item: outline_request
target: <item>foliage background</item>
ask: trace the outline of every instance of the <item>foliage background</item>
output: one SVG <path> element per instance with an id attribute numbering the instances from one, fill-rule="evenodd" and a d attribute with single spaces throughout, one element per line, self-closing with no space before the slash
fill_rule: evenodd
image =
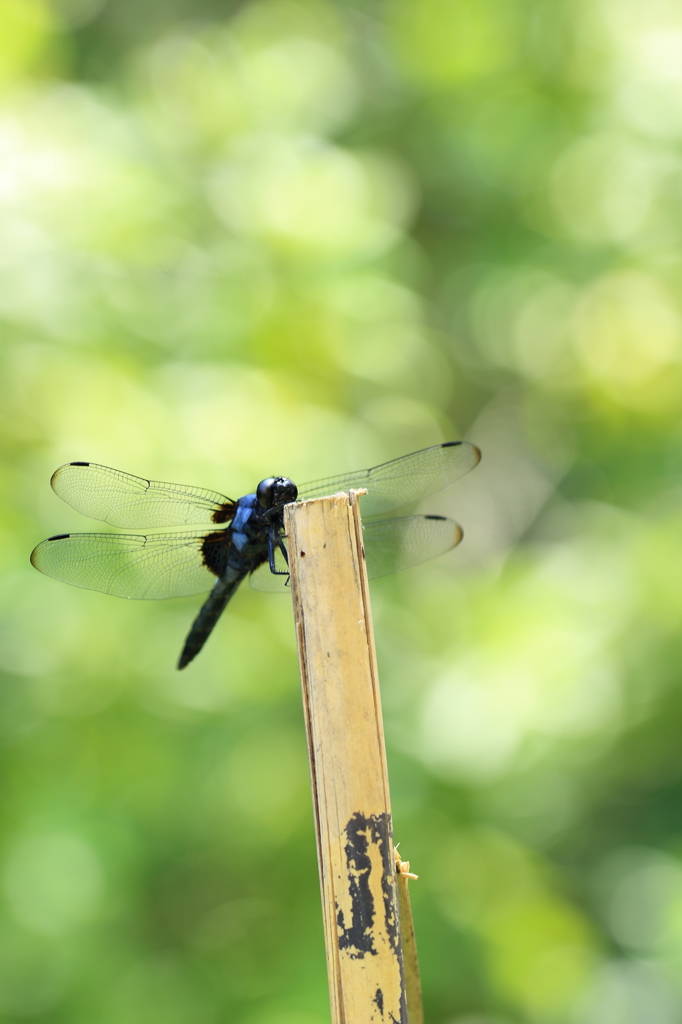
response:
<path id="1" fill-rule="evenodd" d="M 448 438 L 469 437 L 485 452 L 476 473 L 425 506 L 461 520 L 466 540 L 453 555 L 372 587 L 397 837 L 421 878 L 412 888 L 429 1024 L 673 1024 L 682 1020 L 681 496 L 682 12 L 674 0 L 373 0 L 228 3 L 203 0 L 0 0 L 1 635 L 0 1018 L 49 1024 L 324 1024 L 328 1013 L 319 899 L 293 629 L 287 601 L 243 588 L 198 661 L 181 675 L 173 665 L 199 600 L 140 605 L 69 588 L 35 574 L 27 558 L 35 542 L 58 531 L 97 529 L 50 493 L 48 476 L 61 463 L 80 459 L 241 495 L 272 471 L 306 479 L 369 465 Z"/>

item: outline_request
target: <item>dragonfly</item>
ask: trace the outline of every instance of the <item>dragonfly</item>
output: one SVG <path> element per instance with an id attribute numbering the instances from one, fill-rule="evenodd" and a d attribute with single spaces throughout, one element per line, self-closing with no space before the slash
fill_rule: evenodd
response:
<path id="1" fill-rule="evenodd" d="M 31 554 L 31 564 L 41 572 L 71 585 L 129 599 L 166 599 L 210 592 L 189 631 L 177 667 L 182 670 L 196 657 L 240 583 L 247 577 L 255 590 L 286 591 L 289 578 L 284 518 L 285 504 L 356 489 L 368 492 L 360 497 L 368 577 L 375 578 L 419 564 L 454 548 L 461 540 L 464 532 L 455 521 L 436 514 L 378 518 L 447 487 L 475 467 L 482 457 L 479 449 L 466 440 L 439 444 L 366 469 L 298 485 L 285 476 L 263 478 L 254 492 L 233 500 L 220 493 L 185 485 L 150 480 L 90 462 L 72 462 L 57 468 L 50 481 L 56 494 L 82 514 L 117 528 L 149 531 L 144 533 L 61 533 L 39 543 Z"/>

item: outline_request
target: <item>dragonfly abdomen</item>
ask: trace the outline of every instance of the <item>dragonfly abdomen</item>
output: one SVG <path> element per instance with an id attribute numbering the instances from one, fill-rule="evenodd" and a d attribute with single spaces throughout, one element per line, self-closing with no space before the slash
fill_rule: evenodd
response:
<path id="1" fill-rule="evenodd" d="M 195 620 L 186 639 L 178 664 L 178 670 L 187 666 L 201 650 L 227 604 L 236 591 L 245 574 L 228 571 L 227 575 L 217 581 Z"/>

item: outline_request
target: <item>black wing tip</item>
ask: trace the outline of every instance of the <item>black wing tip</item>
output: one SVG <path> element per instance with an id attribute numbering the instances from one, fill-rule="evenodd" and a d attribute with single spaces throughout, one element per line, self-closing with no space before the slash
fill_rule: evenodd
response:
<path id="1" fill-rule="evenodd" d="M 41 549 L 48 543 L 52 541 L 56 541 L 64 539 L 67 539 L 72 535 L 68 534 L 63 534 L 61 535 L 56 535 L 48 538 L 38 544 L 31 553 L 30 557 L 30 561 L 33 566 L 41 571 L 38 561 L 41 553 Z"/>
<path id="2" fill-rule="evenodd" d="M 482 454 L 480 449 L 474 444 L 472 442 L 459 440 L 459 441 L 443 442 L 440 447 L 444 448 L 447 447 L 460 446 L 465 445 L 470 448 L 476 453 L 477 457 L 476 464 L 481 461 Z"/>
<path id="3" fill-rule="evenodd" d="M 70 466 L 83 467 L 88 467 L 93 464 L 87 462 L 78 461 L 68 463 L 61 466 L 56 470 L 53 473 L 50 479 L 50 485 L 56 492 L 55 484 L 62 471 Z"/>
<path id="4" fill-rule="evenodd" d="M 457 539 L 453 546 L 457 546 L 463 538 L 464 532 L 461 525 L 448 517 L 437 515 L 425 515 L 421 518 L 428 520 L 433 520 L 450 523 L 455 528 L 457 535 Z"/>

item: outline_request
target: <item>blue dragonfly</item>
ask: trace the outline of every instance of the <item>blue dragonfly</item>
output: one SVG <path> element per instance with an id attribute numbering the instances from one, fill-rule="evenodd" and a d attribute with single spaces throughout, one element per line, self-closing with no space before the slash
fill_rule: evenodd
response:
<path id="1" fill-rule="evenodd" d="M 360 499 L 368 576 L 374 578 L 405 569 L 450 550 L 463 539 L 458 523 L 441 516 L 415 515 L 397 518 L 376 518 L 439 491 L 469 472 L 480 461 L 480 450 L 462 440 L 433 446 L 371 468 L 315 481 L 298 487 L 289 477 L 269 477 L 260 481 L 255 492 L 233 501 L 220 493 L 189 486 L 150 480 L 93 463 L 73 462 L 58 468 L 50 480 L 56 494 L 82 514 L 118 528 L 151 531 L 143 533 L 73 533 L 56 535 L 38 544 L 30 558 L 36 569 L 65 583 L 129 599 L 164 599 L 210 592 L 188 634 L 177 666 L 181 670 L 197 656 L 233 594 L 247 576 L 255 590 L 284 591 L 289 578 L 283 512 L 285 504 L 354 489 L 368 490 Z"/>

